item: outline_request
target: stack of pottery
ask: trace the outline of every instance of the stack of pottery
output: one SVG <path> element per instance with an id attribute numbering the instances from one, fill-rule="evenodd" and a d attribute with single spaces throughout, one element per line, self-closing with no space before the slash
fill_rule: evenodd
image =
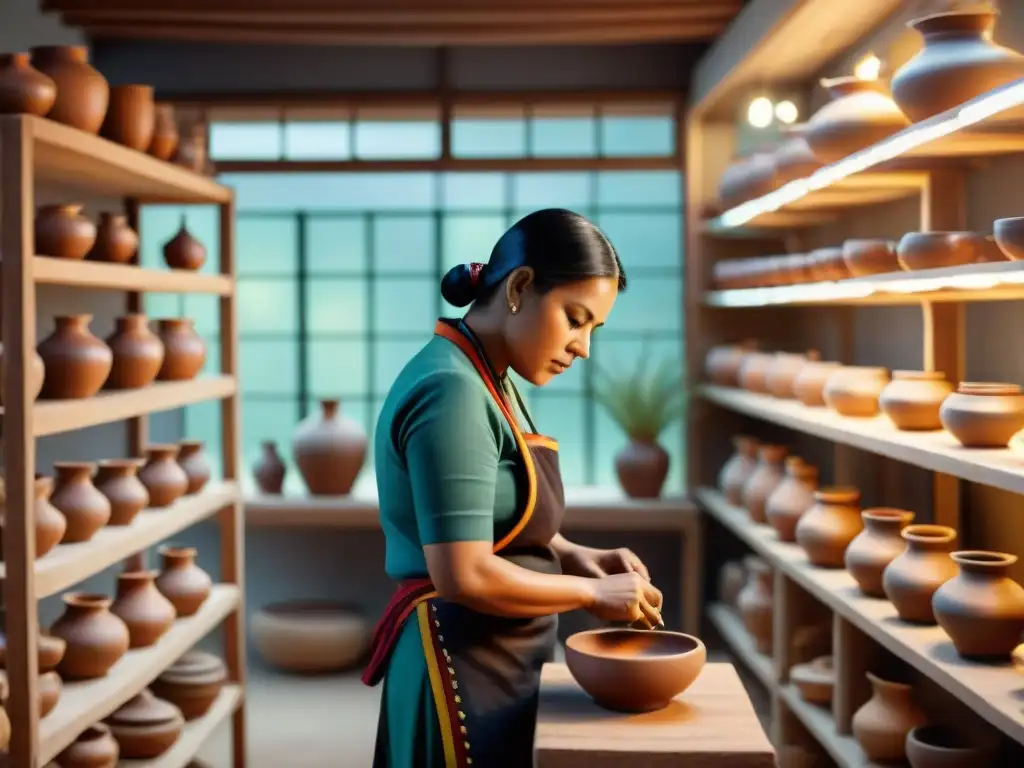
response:
<path id="1" fill-rule="evenodd" d="M 212 578 L 194 562 L 198 551 L 193 547 L 164 545 L 157 549 L 162 559 L 162 569 L 155 582 L 157 590 L 173 604 L 177 617 L 189 617 L 197 613 L 212 591 Z"/>
<path id="2" fill-rule="evenodd" d="M 775 530 L 780 541 L 791 542 L 796 541 L 796 527 L 800 519 L 815 503 L 814 494 L 818 486 L 818 469 L 796 456 L 788 456 L 785 463 L 786 475 L 768 497 L 765 504 L 765 512 L 768 524 Z"/>
<path id="3" fill-rule="evenodd" d="M 742 503 L 752 521 L 758 523 L 767 523 L 766 504 L 769 496 L 783 480 L 783 462 L 787 453 L 787 447 L 779 445 L 761 445 L 758 452 L 758 463 L 744 484 L 741 495 Z"/>
<path id="4" fill-rule="evenodd" d="M 864 594 L 873 597 L 884 597 L 883 574 L 888 565 L 906 549 L 901 533 L 914 519 L 914 512 L 891 508 L 872 508 L 862 511 L 864 528 L 847 547 L 844 557 L 845 566 Z"/>
<path id="5" fill-rule="evenodd" d="M 50 627 L 50 634 L 66 641 L 66 650 L 57 668 L 62 678 L 66 680 L 80 680 L 104 677 L 110 669 L 128 650 L 130 640 L 129 631 L 123 620 L 109 611 L 113 600 L 103 595 L 75 592 L 64 596 L 65 613 Z"/>
<path id="6" fill-rule="evenodd" d="M 946 526 L 925 524 L 913 524 L 902 529 L 901 535 L 906 543 L 905 549 L 886 566 L 883 572 L 882 584 L 885 595 L 892 603 L 901 619 L 906 622 L 935 625 L 936 621 L 932 606 L 932 598 L 939 587 L 957 574 L 957 566 L 950 556 L 957 535 L 955 530 Z"/>
<path id="7" fill-rule="evenodd" d="M 759 448 L 759 443 L 757 439 L 749 436 L 740 435 L 733 438 L 735 453 L 722 467 L 718 476 L 718 486 L 729 503 L 738 506 L 742 504 L 743 487 L 757 467 L 757 460 Z"/>
<path id="8" fill-rule="evenodd" d="M 180 658 L 152 683 L 151 688 L 156 696 L 171 703 L 180 709 L 186 721 L 197 719 L 205 715 L 219 695 L 227 679 L 227 672 L 224 663 L 215 655 L 199 651 L 191 651 Z"/>
<path id="9" fill-rule="evenodd" d="M 356 421 L 339 413 L 340 400 L 330 399 L 320 401 L 321 411 L 308 417 L 298 425 L 292 440 L 294 460 L 311 495 L 345 495 L 349 493 L 364 463 L 367 447 L 366 434 Z"/>
<path id="10" fill-rule="evenodd" d="M 763 558 L 750 556 L 745 559 L 748 581 L 737 597 L 737 607 L 748 631 L 753 637 L 757 651 L 767 655 L 772 653 L 773 623 L 773 573 L 771 567 Z"/>
<path id="11" fill-rule="evenodd" d="M 150 760 L 163 754 L 176 742 L 185 724 L 185 719 L 180 709 L 171 703 L 158 698 L 148 689 L 144 689 L 107 718 L 106 723 L 119 746 L 121 758 L 127 760 Z"/>
<path id="12" fill-rule="evenodd" d="M 872 685 L 873 697 L 854 713 L 851 724 L 854 737 L 869 761 L 880 763 L 901 763 L 905 761 L 905 745 L 908 734 L 915 728 L 926 724 L 926 715 L 914 701 L 911 685 L 887 680 L 869 672 L 866 676 Z"/>
<path id="13" fill-rule="evenodd" d="M 947 381 L 943 372 L 937 371 L 902 371 L 898 370 L 893 372 L 892 381 L 886 385 L 879 395 L 878 403 L 881 409 L 889 418 L 897 429 L 908 431 L 941 430 L 940 408 L 953 389 L 952 385 Z"/>
<path id="14" fill-rule="evenodd" d="M 942 426 L 952 434 L 963 446 L 971 448 L 1005 448 L 1016 433 L 1024 428 L 1024 394 L 1018 385 L 1002 383 L 961 382 L 956 391 L 943 400 L 939 413 Z"/>
<path id="15" fill-rule="evenodd" d="M 863 526 L 859 509 L 860 493 L 856 488 L 844 487 L 825 487 L 814 492 L 815 502 L 798 520 L 794 537 L 813 565 L 826 568 L 840 568 L 844 566 L 845 550 L 861 531 Z"/>
<path id="16" fill-rule="evenodd" d="M 824 163 L 833 163 L 870 146 L 906 128 L 911 123 L 893 100 L 882 83 L 851 77 L 821 79 L 821 85 L 828 91 L 831 101 L 816 112 L 808 121 L 805 137 L 816 158 Z"/>

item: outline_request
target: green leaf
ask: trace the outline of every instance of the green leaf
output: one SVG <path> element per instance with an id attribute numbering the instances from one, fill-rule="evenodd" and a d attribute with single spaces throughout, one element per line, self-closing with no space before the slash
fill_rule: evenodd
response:
<path id="1" fill-rule="evenodd" d="M 595 366 L 594 397 L 631 439 L 642 441 L 655 441 L 667 426 L 685 415 L 687 401 L 682 373 L 677 363 L 670 357 L 653 364 L 646 343 L 641 350 L 638 366 L 631 371 L 613 373 L 594 362 L 590 363 Z"/>

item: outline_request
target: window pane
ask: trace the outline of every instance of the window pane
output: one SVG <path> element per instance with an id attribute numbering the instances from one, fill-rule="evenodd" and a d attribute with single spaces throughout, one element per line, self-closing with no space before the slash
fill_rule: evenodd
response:
<path id="1" fill-rule="evenodd" d="M 682 175 L 676 171 L 606 171 L 598 173 L 598 192 L 597 203 L 599 207 L 649 208 L 659 206 L 678 208 L 682 206 Z"/>
<path id="2" fill-rule="evenodd" d="M 507 175 L 499 173 L 447 173 L 442 175 L 442 205 L 449 210 L 501 210 L 506 207 Z"/>
<path id="3" fill-rule="evenodd" d="M 374 382 L 374 395 L 381 397 L 387 394 L 398 375 L 413 357 L 420 351 L 430 338 L 428 332 L 421 340 L 400 341 L 380 340 L 375 345 Z"/>
<path id="4" fill-rule="evenodd" d="M 436 230 L 434 215 L 419 215 L 407 216 L 382 214 L 373 218 L 373 232 L 374 270 L 383 273 L 407 273 L 432 274 L 436 273 Z"/>
<path id="5" fill-rule="evenodd" d="M 393 159 L 434 158 L 440 156 L 441 130 L 440 124 L 435 121 L 430 122 L 420 121 L 396 122 L 361 121 L 356 123 L 355 132 L 356 156 L 361 159 Z"/>
<path id="6" fill-rule="evenodd" d="M 219 178 L 222 184 L 235 187 L 238 211 L 290 210 L 325 211 L 329 212 L 379 210 L 413 210 L 432 209 L 435 199 L 435 174 L 426 172 L 408 173 L 280 173 L 278 172 L 221 174 Z"/>
<path id="7" fill-rule="evenodd" d="M 287 122 L 284 129 L 285 158 L 291 160 L 345 160 L 351 158 L 351 129 L 348 123 L 341 122 Z"/>
<path id="8" fill-rule="evenodd" d="M 364 340 L 330 340 L 313 338 L 308 343 L 309 388 L 315 397 L 328 398 L 343 395 L 348 396 L 352 395 L 363 396 L 368 392 L 368 373 L 367 360 L 368 342 Z"/>
<path id="9" fill-rule="evenodd" d="M 541 157 L 547 156 L 566 157 L 595 156 L 596 152 L 596 135 L 594 118 L 589 117 L 582 118 L 535 118 L 530 122 L 531 150 L 532 156 Z"/>
<path id="10" fill-rule="evenodd" d="M 159 293 L 152 293 L 143 295 L 143 312 L 152 320 L 163 317 L 179 317 L 184 315 L 184 300 L 187 295 L 181 294 Z M 155 322 L 152 322 L 153 328 L 156 329 Z"/>
<path id="11" fill-rule="evenodd" d="M 537 391 L 531 399 L 530 408 L 537 427 L 540 432 L 553 438 L 559 442 L 559 462 L 565 486 L 581 485 L 585 484 L 584 407 L 584 400 L 573 397 L 558 396 L 552 393 Z"/>
<path id="12" fill-rule="evenodd" d="M 219 334 L 219 297 L 210 295 L 192 294 L 187 294 L 182 297 L 181 310 L 172 317 L 183 316 L 193 319 L 195 330 L 204 337 L 211 335 L 215 336 Z"/>
<path id="13" fill-rule="evenodd" d="M 561 207 L 575 209 L 588 206 L 590 202 L 590 174 L 577 172 L 532 172 L 515 174 L 513 181 L 513 208 L 532 210 L 551 207 Z"/>
<path id="14" fill-rule="evenodd" d="M 607 156 L 659 156 L 670 155 L 674 152 L 675 136 L 675 120 L 670 116 L 632 116 L 626 117 L 613 116 L 602 118 L 601 131 L 601 154 Z"/>
<path id="15" fill-rule="evenodd" d="M 238 318 L 240 333 L 255 332 L 264 332 L 297 333 L 297 280 L 280 277 L 276 278 L 238 278 Z"/>
<path id="16" fill-rule="evenodd" d="M 381 278 L 376 279 L 374 286 L 374 324 L 375 330 L 382 333 L 407 331 L 428 333 L 433 329 L 436 318 L 439 288 L 437 281 L 432 278 Z"/>
<path id="17" fill-rule="evenodd" d="M 311 278 L 306 283 L 307 305 L 305 309 L 307 329 L 310 334 L 325 333 L 365 333 L 367 329 L 367 280 L 363 278 L 347 278 L 341 279 Z"/>
<path id="18" fill-rule="evenodd" d="M 613 330 L 617 333 L 624 331 L 680 331 L 682 323 L 682 278 L 660 277 L 631 277 L 626 291 L 619 295 L 608 321 L 608 331 Z"/>
<path id="19" fill-rule="evenodd" d="M 444 272 L 459 263 L 486 262 L 494 245 L 507 228 L 504 215 L 464 214 L 445 215 L 443 223 L 443 243 L 444 249 L 443 268 Z"/>
<path id="20" fill-rule="evenodd" d="M 346 216 L 344 217 L 311 217 L 306 220 L 306 267 L 309 274 L 353 273 L 365 274 L 369 266 L 365 219 L 361 216 Z"/>
<path id="21" fill-rule="evenodd" d="M 455 119 L 452 124 L 451 140 L 452 144 L 452 154 L 457 157 L 476 158 L 494 158 L 523 157 L 526 152 L 526 125 L 524 119 Z"/>
<path id="22" fill-rule="evenodd" d="M 242 336 L 239 343 L 239 379 L 243 393 L 285 396 L 293 398 L 298 397 L 298 376 L 299 370 L 298 339 L 280 340 L 248 339 Z"/>
<path id="23" fill-rule="evenodd" d="M 631 267 L 652 267 L 682 269 L 682 222 L 680 213 L 658 213 L 637 212 L 633 213 L 599 213 L 597 223 L 614 245 L 619 254 L 628 276 Z"/>
<path id="24" fill-rule="evenodd" d="M 210 126 L 210 156 L 215 160 L 279 160 L 282 146 L 281 125 L 276 122 L 213 122 Z"/>
<path id="25" fill-rule="evenodd" d="M 237 271 L 240 276 L 257 274 L 262 275 L 293 275 L 297 267 L 298 262 L 297 245 L 297 220 L 292 217 L 264 217 L 239 216 L 236 225 L 237 249 Z"/>
<path id="26" fill-rule="evenodd" d="M 299 419 L 298 400 L 293 398 L 242 397 L 243 431 L 243 447 L 242 468 L 245 486 L 255 489 L 255 483 L 252 477 L 252 468 L 262 453 L 261 444 L 265 441 L 272 441 L 277 444 L 278 452 L 287 467 L 286 481 L 289 475 L 299 475 L 292 462 L 291 439 Z"/>

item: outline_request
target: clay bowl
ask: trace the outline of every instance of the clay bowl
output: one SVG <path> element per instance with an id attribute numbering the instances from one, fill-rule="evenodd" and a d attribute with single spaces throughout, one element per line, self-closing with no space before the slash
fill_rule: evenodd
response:
<path id="1" fill-rule="evenodd" d="M 1011 260 L 1024 260 L 1024 217 L 1014 217 L 1010 218 L 1003 218 L 995 220 L 993 224 L 993 231 L 995 242 L 1004 255 Z"/>
<path id="2" fill-rule="evenodd" d="M 908 732 L 905 742 L 905 752 L 911 768 L 974 768 L 991 764 L 992 755 L 987 744 L 975 743 L 969 736 L 957 729 L 947 726 L 927 725 L 917 727 Z"/>
<path id="3" fill-rule="evenodd" d="M 690 635 L 670 631 L 606 628 L 578 632 L 567 639 L 565 650 L 566 663 L 572 676 L 597 704 L 610 710 L 626 712 L 645 712 L 663 709 L 677 696 L 686 690 L 699 675 L 706 661 L 706 648 L 700 640 Z"/>
<path id="4" fill-rule="evenodd" d="M 896 253 L 896 242 L 882 239 L 848 239 L 843 244 L 843 258 L 852 276 L 861 277 L 894 272 L 899 272 L 901 268 Z"/>
<path id="5" fill-rule="evenodd" d="M 835 673 L 832 656 L 823 656 L 806 663 L 794 665 L 790 670 L 790 679 L 796 687 L 801 697 L 807 702 L 830 706 L 832 701 Z"/>

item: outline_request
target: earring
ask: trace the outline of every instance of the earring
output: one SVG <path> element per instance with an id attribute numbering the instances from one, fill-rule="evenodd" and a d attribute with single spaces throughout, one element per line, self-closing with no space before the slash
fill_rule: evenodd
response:
<path id="1" fill-rule="evenodd" d="M 518 311 L 518 306 L 515 304 L 510 304 L 510 310 L 512 314 L 516 314 Z"/>

